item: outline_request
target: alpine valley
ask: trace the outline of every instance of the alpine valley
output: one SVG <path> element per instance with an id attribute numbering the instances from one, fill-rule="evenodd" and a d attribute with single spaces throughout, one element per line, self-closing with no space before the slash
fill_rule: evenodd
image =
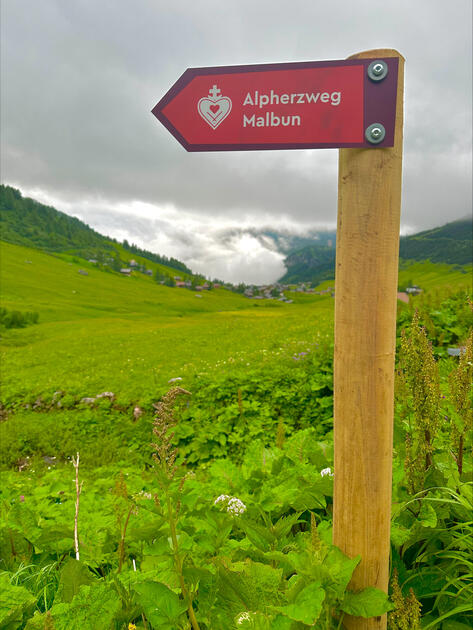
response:
<path id="1" fill-rule="evenodd" d="M 467 630 L 473 624 L 471 546 L 473 538 L 472 385 L 473 375 L 471 223 L 461 220 L 402 239 L 399 278 L 389 592 L 372 587 L 354 591 L 349 583 L 361 557 L 348 557 L 332 543 L 334 463 L 333 450 L 333 353 L 335 233 L 317 231 L 302 236 L 270 230 L 251 230 L 252 237 L 286 256 L 287 275 L 267 288 L 238 286 L 194 274 L 184 262 L 99 234 L 79 220 L 25 197 L 12 187 L 0 187 L 1 241 L 0 566 L 0 629 L 13 630 L 343 630 L 354 615 L 364 620 L 386 618 L 389 630 Z"/>

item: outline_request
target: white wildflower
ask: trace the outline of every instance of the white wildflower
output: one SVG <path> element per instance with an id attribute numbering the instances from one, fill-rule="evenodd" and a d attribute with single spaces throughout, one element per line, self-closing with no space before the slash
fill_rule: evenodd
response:
<path id="1" fill-rule="evenodd" d="M 145 499 L 151 499 L 153 498 L 152 494 L 143 490 L 140 491 L 132 495 L 132 498 L 137 501 Z"/>
<path id="2" fill-rule="evenodd" d="M 239 499 L 233 496 L 228 502 L 227 508 L 227 512 L 236 516 L 243 514 L 246 510 L 246 505 Z"/>
<path id="3" fill-rule="evenodd" d="M 227 513 L 228 513 L 234 516 L 239 516 L 246 511 L 246 506 L 239 498 L 226 495 L 221 495 L 214 501 L 214 505 L 221 503 L 225 505 Z"/>
<path id="4" fill-rule="evenodd" d="M 229 495 L 221 495 L 215 499 L 214 504 L 216 505 L 221 502 L 226 501 L 231 498 L 230 497 Z"/>
<path id="5" fill-rule="evenodd" d="M 328 468 L 323 469 L 320 473 L 322 477 L 327 476 L 333 477 L 333 474 L 330 467 L 326 467 Z"/>
<path id="6" fill-rule="evenodd" d="M 235 620 L 237 625 L 241 625 L 244 621 L 249 621 L 251 620 L 251 616 L 250 613 L 245 611 L 246 612 L 243 612 L 238 615 L 237 616 Z"/>

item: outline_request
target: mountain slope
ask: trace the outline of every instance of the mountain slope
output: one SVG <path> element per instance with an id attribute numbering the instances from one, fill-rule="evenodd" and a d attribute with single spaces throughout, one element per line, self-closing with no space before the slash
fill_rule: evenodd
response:
<path id="1" fill-rule="evenodd" d="M 335 266 L 335 246 L 329 247 L 325 245 L 314 244 L 303 248 L 288 255 L 284 262 L 287 268 L 287 272 L 279 281 L 283 283 L 312 282 L 320 282 L 333 278 Z"/>
<path id="2" fill-rule="evenodd" d="M 452 265 L 461 265 L 472 264 L 472 223 L 470 219 L 461 219 L 439 227 L 421 232 L 412 236 L 400 237 L 400 260 L 417 261 L 429 260 L 435 263 L 444 263 Z M 335 271 L 335 248 L 316 242 L 289 254 L 284 261 L 288 271 L 279 281 L 292 283 L 309 281 L 317 283 L 334 277 Z"/>
<path id="3" fill-rule="evenodd" d="M 472 262 L 472 219 L 461 219 L 433 229 L 410 236 L 400 238 L 400 258 L 408 260 L 429 260 L 433 262 L 464 265 Z"/>
<path id="4" fill-rule="evenodd" d="M 182 261 L 152 253 L 125 242 L 120 245 L 113 239 L 103 236 L 78 219 L 29 198 L 24 198 L 18 190 L 8 186 L 0 185 L 0 233 L 2 240 L 15 244 L 41 249 L 50 252 L 64 252 L 76 254 L 84 258 L 97 258 L 102 259 L 107 256 L 124 256 L 123 248 L 133 254 L 167 267 L 190 274 L 192 273 Z"/>

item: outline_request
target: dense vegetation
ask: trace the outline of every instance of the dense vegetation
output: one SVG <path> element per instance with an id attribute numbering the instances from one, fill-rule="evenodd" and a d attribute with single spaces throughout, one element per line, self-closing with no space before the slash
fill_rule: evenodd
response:
<path id="1" fill-rule="evenodd" d="M 14 310 L 11 311 L 5 308 L 0 307 L 0 331 L 3 327 L 7 329 L 14 328 L 23 328 L 29 325 L 37 323 L 40 315 L 36 312 L 22 312 Z"/>
<path id="2" fill-rule="evenodd" d="M 154 422 L 135 419 L 135 444 L 127 434 L 129 450 L 121 454 L 107 434 L 115 424 L 128 421 L 110 401 L 98 400 L 102 413 L 111 413 L 111 422 L 97 425 L 93 414 L 84 409 L 81 436 L 94 435 L 96 442 L 83 441 L 80 459 L 74 455 L 68 481 L 64 481 L 64 464 L 53 456 L 41 457 L 43 445 L 32 440 L 23 452 L 31 454 L 16 462 L 22 472 L 5 472 L 1 532 L 3 604 L 0 608 L 4 627 L 33 629 L 184 628 L 216 629 L 247 628 L 296 630 L 308 627 L 342 628 L 345 613 L 369 617 L 388 611 L 390 630 L 425 628 L 466 630 L 473 619 L 471 599 L 472 465 L 467 455 L 472 441 L 471 414 L 472 338 L 460 359 L 444 357 L 436 361 L 419 316 L 415 315 L 401 336 L 395 435 L 391 602 L 376 588 L 354 593 L 346 587 L 360 558 L 349 559 L 331 545 L 332 468 L 330 342 L 270 360 L 264 365 L 235 371 L 188 380 L 192 394 L 178 384 L 154 406 Z M 441 304 L 424 301 L 422 318 L 429 317 L 428 309 L 446 310 L 444 321 L 461 296 L 453 295 Z M 433 327 L 432 343 L 437 355 L 443 357 L 443 330 Z M 106 447 L 114 452 L 106 465 L 87 456 L 89 448 L 98 459 Z M 463 339 L 468 321 L 449 323 Z M 81 504 L 77 519 L 78 544 L 74 537 L 77 495 Z M 414 310 L 407 308 L 404 316 L 408 321 Z"/>
<path id="3" fill-rule="evenodd" d="M 65 214 L 29 198 L 23 198 L 20 191 L 8 186 L 0 185 L 0 223 L 2 239 L 13 243 L 55 251 L 77 250 L 85 253 L 100 248 L 111 252 L 111 244 L 103 237 L 78 219 Z"/>

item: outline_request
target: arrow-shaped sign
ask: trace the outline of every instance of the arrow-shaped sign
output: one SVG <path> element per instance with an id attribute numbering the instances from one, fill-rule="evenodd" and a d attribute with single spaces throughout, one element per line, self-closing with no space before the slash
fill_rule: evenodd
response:
<path id="1" fill-rule="evenodd" d="M 188 151 L 210 151 L 352 147 L 393 147 L 398 65 L 398 58 L 364 59 L 188 69 L 151 111 Z"/>

